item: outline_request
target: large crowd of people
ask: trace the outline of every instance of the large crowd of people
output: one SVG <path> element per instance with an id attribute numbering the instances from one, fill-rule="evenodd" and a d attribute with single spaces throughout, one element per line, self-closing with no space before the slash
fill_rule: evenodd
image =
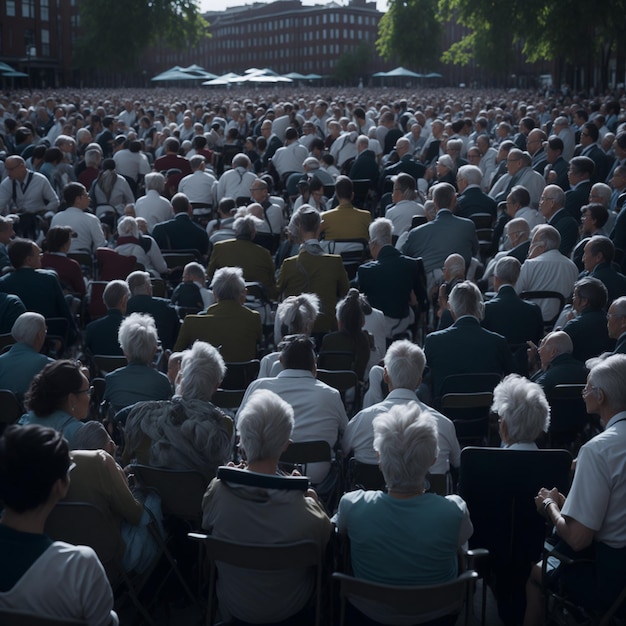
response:
<path id="1" fill-rule="evenodd" d="M 120 554 L 126 569 L 147 568 L 157 551 L 145 528 L 149 515 L 160 519 L 159 502 L 125 479 L 134 463 L 200 472 L 208 486 L 201 507 L 203 529 L 229 541 L 275 544 L 311 539 L 323 550 L 334 530 L 349 537 L 352 569 L 357 577 L 385 584 L 440 584 L 458 576 L 456 554 L 472 536 L 472 511 L 455 492 L 463 439 L 441 402 L 446 392 L 492 392 L 501 448 L 540 453 L 550 429 L 550 396 L 558 385 L 580 385 L 588 414 L 599 416 L 598 429 L 578 432 L 569 449 L 579 454 L 569 495 L 544 484 L 536 496 L 537 509 L 554 525 L 560 549 L 575 559 L 594 553 L 596 562 L 574 571 L 527 565 L 527 606 L 504 623 L 542 624 L 545 586 L 561 584 L 585 610 L 605 611 L 626 586 L 626 398 L 626 209 L 626 95 L 589 97 L 562 92 L 446 90 L 234 89 L 225 91 L 163 89 L 0 94 L 0 334 L 10 348 L 0 355 L 0 389 L 10 390 L 25 411 L 19 426 L 9 426 L 0 440 L 0 561 L 0 608 L 106 625 L 118 623 L 105 575 L 92 551 L 49 540 L 43 529 L 57 502 L 77 494 L 105 508 L 120 533 Z M 247 623 L 305 624 L 311 619 L 312 577 L 292 570 L 242 573 L 219 564 L 218 598 L 222 618 Z M 281 456 L 291 443 L 327 442 L 330 456 L 301 468 L 311 484 L 282 475 Z M 341 468 L 352 463 L 380 469 L 385 490 L 352 490 Z M 247 361 L 261 360 L 258 377 L 237 385 L 238 405 L 220 407 L 217 393 Z M 374 624 L 388 617 L 378 603 L 350 604 L 351 624 Z M 337 389 L 322 375 L 325 369 L 353 370 L 352 387 Z M 102 411 L 94 411 L 90 378 L 105 374 Z M 55 600 L 50 567 L 66 574 Z M 98 359 L 105 357 L 126 365 L 105 370 Z M 86 602 L 85 582 L 99 589 L 93 602 Z M 430 490 L 437 476 L 444 476 L 442 495 Z M 393 623 L 409 625 L 411 616 L 396 614 Z M 233 465 L 217 477 L 218 466 Z"/>

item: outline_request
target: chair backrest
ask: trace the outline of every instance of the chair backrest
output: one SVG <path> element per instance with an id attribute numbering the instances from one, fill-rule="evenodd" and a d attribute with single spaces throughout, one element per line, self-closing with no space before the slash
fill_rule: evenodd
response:
<path id="1" fill-rule="evenodd" d="M 103 300 L 103 292 L 109 282 L 102 280 L 104 281 L 89 281 L 87 289 L 87 316 L 90 321 L 103 317 L 107 314 L 107 308 Z"/>
<path id="2" fill-rule="evenodd" d="M 494 216 L 490 213 L 485 212 L 483 213 L 475 213 L 469 216 L 469 219 L 474 222 L 475 226 L 477 230 L 482 229 L 492 229 L 494 222 Z"/>
<path id="3" fill-rule="evenodd" d="M 412 218 L 411 225 L 411 229 L 415 228 L 424 224 L 427 222 L 427 217 L 424 215 L 413 215 Z"/>
<path id="4" fill-rule="evenodd" d="M 107 355 L 93 355 L 92 360 L 100 375 L 104 375 L 120 368 L 124 367 L 128 364 L 125 356 Z"/>
<path id="5" fill-rule="evenodd" d="M 16 342 L 14 338 L 10 332 L 8 333 L 0 334 L 0 348 L 8 347 L 12 346 Z"/>
<path id="6" fill-rule="evenodd" d="M 34 615 L 22 612 L 15 612 L 5 609 L 0 609 L 0 623 L 4 626 L 87 626 L 87 622 L 80 620 L 76 620 L 65 618 L 56 618 Z"/>
<path id="7" fill-rule="evenodd" d="M 358 384 L 358 378 L 356 372 L 349 370 L 330 370 L 319 368 L 317 371 L 317 378 L 323 382 L 336 389 L 343 395 L 347 390 L 357 386 Z"/>
<path id="8" fill-rule="evenodd" d="M 388 608 L 390 618 L 400 614 L 414 617 L 416 623 L 420 623 L 420 617 L 428 616 L 428 620 L 432 620 L 453 614 L 458 614 L 468 600 L 470 584 L 478 578 L 478 574 L 470 569 L 451 581 L 439 585 L 417 586 L 393 586 L 355 578 L 344 574 L 335 572 L 332 576 L 339 584 L 339 590 L 341 601 L 341 607 L 340 626 L 346 623 L 345 609 L 347 599 L 359 599 L 372 601 L 380 605 L 381 609 Z"/>
<path id="9" fill-rule="evenodd" d="M 236 390 L 220 389 L 222 388 L 216 390 L 211 399 L 212 403 L 216 406 L 222 409 L 227 409 L 236 412 L 241 404 L 246 390 Z"/>
<path id="10" fill-rule="evenodd" d="M 525 291 L 520 293 L 519 297 L 524 300 L 532 301 L 541 300 L 557 300 L 558 304 L 558 311 L 554 317 L 548 320 L 544 318 L 544 326 L 546 330 L 551 330 L 565 305 L 565 298 L 560 292 L 554 291 L 538 290 L 540 291 Z"/>
<path id="11" fill-rule="evenodd" d="M 96 249 L 96 257 L 98 268 L 98 276 L 101 281 L 108 281 L 118 279 L 125 280 L 128 275 L 136 269 L 138 259 L 134 256 L 124 256 L 109 248 L 102 247 Z"/>
<path id="12" fill-rule="evenodd" d="M 441 394 L 442 396 L 449 393 L 467 393 L 492 392 L 501 379 L 500 373 L 465 373 L 463 374 L 456 374 L 448 376 L 442 381 Z"/>
<path id="13" fill-rule="evenodd" d="M 24 412 L 23 408 L 18 398 L 11 390 L 5 389 L 0 389 L 0 435 L 7 426 L 16 423 Z"/>
<path id="14" fill-rule="evenodd" d="M 548 435 L 550 445 L 567 445 L 573 443 L 576 438 L 581 435 L 584 428 L 594 419 L 587 413 L 585 403 L 582 396 L 583 384 L 562 384 L 554 387 L 546 394 L 550 409 L 550 424 Z"/>
<path id="15" fill-rule="evenodd" d="M 317 366 L 322 369 L 334 371 L 343 370 L 351 370 L 355 371 L 356 362 L 356 355 L 354 351 L 347 350 L 343 351 L 337 350 L 321 350 L 318 356 Z"/>
<path id="16" fill-rule="evenodd" d="M 221 389 L 234 390 L 245 390 L 251 382 L 257 378 L 260 367 L 260 361 L 257 359 L 241 362 L 226 362 L 227 372 L 220 386 Z"/>
<path id="17" fill-rule="evenodd" d="M 283 453 L 280 458 L 280 462 L 292 464 L 303 464 L 317 462 L 328 462 L 332 460 L 332 452 L 328 442 L 320 440 L 315 441 L 291 442 L 288 447 Z"/>
<path id="18" fill-rule="evenodd" d="M 202 500 L 208 482 L 203 475 L 196 471 L 171 469 L 135 464 L 132 468 L 135 478 L 142 487 L 153 489 L 160 495 L 164 514 L 195 523 L 199 526 L 202 514 L 201 510 Z"/>

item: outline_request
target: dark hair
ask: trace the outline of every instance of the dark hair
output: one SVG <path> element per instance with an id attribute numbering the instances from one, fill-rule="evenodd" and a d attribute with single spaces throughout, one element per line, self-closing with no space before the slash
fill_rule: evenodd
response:
<path id="1" fill-rule="evenodd" d="M 597 142 L 599 137 L 599 130 L 595 123 L 591 122 L 587 122 L 583 125 L 583 129 L 587 131 L 593 142 Z"/>
<path id="2" fill-rule="evenodd" d="M 70 226 L 58 226 L 56 227 L 51 227 L 47 233 L 43 245 L 45 251 L 52 253 L 61 251 L 64 245 L 71 239 L 73 231 Z"/>
<path id="3" fill-rule="evenodd" d="M 364 314 L 360 300 L 360 294 L 358 290 L 354 288 L 350 288 L 345 298 L 339 303 L 337 316 L 341 322 L 343 330 L 353 337 L 357 336 L 361 333 L 364 322 Z"/>
<path id="4" fill-rule="evenodd" d="M 587 299 L 589 308 L 596 310 L 600 310 L 605 307 L 608 299 L 608 294 L 606 286 L 598 279 L 587 276 L 577 281 L 574 286 L 574 293 L 576 293 L 580 299 Z"/>
<path id="5" fill-rule="evenodd" d="M 8 255 L 12 266 L 17 269 L 21 268 L 24 264 L 26 260 L 33 252 L 33 247 L 34 243 L 31 239 L 15 238 L 8 245 Z"/>
<path id="6" fill-rule="evenodd" d="M 613 242 L 609 237 L 597 235 L 592 237 L 587 244 L 589 247 L 590 253 L 595 256 L 602 253 L 605 262 L 612 263 L 615 255 L 615 247 Z"/>
<path id="7" fill-rule="evenodd" d="M 181 193 L 177 193 L 171 198 L 171 203 L 173 210 L 175 214 L 184 213 L 188 213 L 190 208 L 190 203 L 188 198 L 185 194 Z"/>
<path id="8" fill-rule="evenodd" d="M 68 207 L 72 207 L 74 204 L 77 198 L 81 197 L 86 190 L 86 188 L 81 183 L 75 182 L 71 182 L 66 184 L 63 190 L 63 197 L 65 202 Z"/>
<path id="9" fill-rule="evenodd" d="M 349 177 L 341 175 L 337 177 L 335 184 L 335 194 L 338 199 L 346 199 L 350 200 L 353 195 L 353 185 L 352 181 Z"/>
<path id="10" fill-rule="evenodd" d="M 34 509 L 46 502 L 56 481 L 66 476 L 70 466 L 69 445 L 58 430 L 37 425 L 18 426 L 9 425 L 0 439 L 0 499 L 6 507 L 19 513 Z"/>
<path id="11" fill-rule="evenodd" d="M 570 161 L 570 166 L 575 174 L 581 175 L 582 174 L 588 174 L 589 178 L 592 177 L 595 169 L 595 165 L 594 161 L 590 158 L 585 156 L 579 156 L 573 157 Z"/>
<path id="12" fill-rule="evenodd" d="M 283 338 L 278 347 L 280 351 L 280 358 L 282 366 L 286 369 L 296 369 L 312 371 L 316 363 L 316 359 L 313 340 L 305 334 L 299 334 L 295 335 L 289 335 Z"/>
<path id="13" fill-rule="evenodd" d="M 63 406 L 69 394 L 79 392 L 83 384 L 83 380 L 80 367 L 75 362 L 68 360 L 58 360 L 45 366 L 41 372 L 35 376 L 25 396 L 26 407 L 38 417 L 46 417 Z"/>
<path id="14" fill-rule="evenodd" d="M 166 152 L 178 153 L 180 149 L 180 143 L 178 139 L 174 137 L 170 137 L 165 140 L 163 145 Z"/>
<path id="15" fill-rule="evenodd" d="M 553 134 L 548 140 L 548 145 L 550 149 L 555 150 L 562 152 L 564 148 L 564 144 L 561 138 Z"/>
<path id="16" fill-rule="evenodd" d="M 592 203 L 587 205 L 582 206 L 580 210 L 581 214 L 582 215 L 587 212 L 591 218 L 595 222 L 597 227 L 601 228 L 607 223 L 609 215 L 607 208 L 603 205 L 598 203 Z"/>

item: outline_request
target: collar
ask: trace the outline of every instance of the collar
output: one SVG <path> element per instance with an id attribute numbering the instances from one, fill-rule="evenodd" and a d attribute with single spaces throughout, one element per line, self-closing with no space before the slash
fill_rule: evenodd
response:
<path id="1" fill-rule="evenodd" d="M 465 315 L 456 319 L 453 325 L 456 327 L 472 325 L 476 326 L 480 326 L 480 322 L 476 317 L 469 315 Z"/>
<path id="2" fill-rule="evenodd" d="M 306 378 L 315 379 L 314 375 L 310 371 L 306 370 L 294 369 L 284 369 L 278 373 L 277 378 Z"/>
<path id="3" fill-rule="evenodd" d="M 417 397 L 416 392 L 409 389 L 403 388 L 396 388 L 389 392 L 386 399 L 396 400 L 400 400 L 413 401 L 417 402 Z"/>
<path id="4" fill-rule="evenodd" d="M 613 426 L 619 421 L 625 421 L 626 419 L 626 411 L 621 411 L 616 414 L 610 419 L 605 428 L 605 430 L 612 426 Z"/>

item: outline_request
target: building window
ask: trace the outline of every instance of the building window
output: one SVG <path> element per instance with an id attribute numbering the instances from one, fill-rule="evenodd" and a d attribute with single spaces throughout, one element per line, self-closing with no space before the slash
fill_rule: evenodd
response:
<path id="1" fill-rule="evenodd" d="M 40 0 L 40 17 L 42 21 L 49 21 L 49 0 Z"/>
<path id="2" fill-rule="evenodd" d="M 358 24 L 362 24 L 363 22 L 363 18 L 360 14 L 358 17 Z"/>
<path id="3" fill-rule="evenodd" d="M 14 17 L 16 14 L 15 0 L 6 0 L 6 15 L 9 17 Z"/>
<path id="4" fill-rule="evenodd" d="M 41 50 L 42 56 L 46 57 L 50 57 L 50 31 L 47 29 L 41 29 Z"/>
<path id="5" fill-rule="evenodd" d="M 35 18 L 35 6 L 34 4 L 35 0 L 22 0 L 22 17 L 27 18 Z"/>

